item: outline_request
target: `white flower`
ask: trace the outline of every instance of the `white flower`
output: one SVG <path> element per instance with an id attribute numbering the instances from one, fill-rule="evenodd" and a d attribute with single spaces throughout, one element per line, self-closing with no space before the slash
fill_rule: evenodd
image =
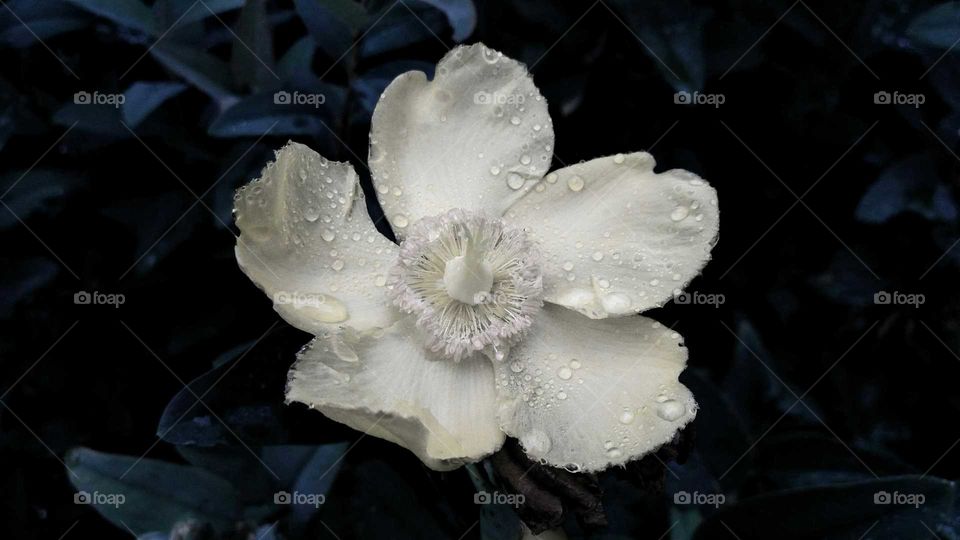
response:
<path id="1" fill-rule="evenodd" d="M 719 227 L 716 192 L 696 175 L 680 169 L 654 174 L 654 159 L 646 153 L 619 154 L 569 166 L 548 174 L 554 139 L 547 106 L 523 65 L 479 44 L 455 49 L 442 59 L 431 82 L 422 72 L 408 72 L 392 81 L 373 113 L 369 163 L 378 199 L 401 246 L 379 235 L 368 215 L 357 175 L 348 163 L 330 162 L 301 144 L 288 143 L 258 179 L 237 192 L 236 217 L 241 233 L 235 253 L 244 272 L 274 300 L 275 309 L 292 325 L 316 335 L 290 371 L 287 400 L 305 403 L 337 421 L 408 448 L 432 469 L 447 470 L 496 452 L 507 435 L 517 437 L 530 457 L 572 470 L 594 471 L 633 460 L 658 448 L 695 417 L 697 406 L 689 390 L 676 380 L 688 356 L 678 334 L 637 313 L 663 304 L 697 275 L 709 257 Z"/>

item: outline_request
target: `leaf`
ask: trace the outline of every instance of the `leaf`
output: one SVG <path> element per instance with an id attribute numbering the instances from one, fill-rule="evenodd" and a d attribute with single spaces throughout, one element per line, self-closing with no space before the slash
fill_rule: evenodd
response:
<path id="1" fill-rule="evenodd" d="M 325 122 L 328 126 L 342 107 L 343 89 L 330 85 L 324 85 L 321 91 L 304 92 L 283 90 L 255 95 L 244 98 L 221 114 L 209 127 L 209 134 L 218 137 L 230 137 L 259 136 L 268 133 L 275 135 L 310 135 L 326 131 Z M 294 104 L 299 99 L 303 101 Z"/>
<path id="2" fill-rule="evenodd" d="M 286 492 L 326 497 L 339 472 L 344 454 L 348 447 L 348 443 L 335 443 L 318 446 L 272 446 L 264 447 L 262 453 L 263 459 L 280 477 L 280 484 Z M 294 531 L 300 531 L 306 528 L 313 515 L 318 511 L 317 507 L 306 504 L 291 505 L 289 523 Z"/>
<path id="3" fill-rule="evenodd" d="M 121 108 L 122 115 L 125 122 L 133 129 L 138 125 L 156 109 L 169 99 L 179 94 L 186 89 L 185 85 L 175 82 L 158 81 L 156 82 L 135 82 L 124 92 L 125 100 Z"/>
<path id="4" fill-rule="evenodd" d="M 274 86 L 281 81 L 273 70 L 274 59 L 271 27 L 268 20 L 264 0 L 247 0 L 240 14 L 232 46 L 231 67 L 235 80 L 241 85 L 254 90 Z"/>
<path id="5" fill-rule="evenodd" d="M 70 5 L 66 5 L 60 0 L 15 0 L 6 2 L 9 9 L 0 9 L 0 44 L 21 48 L 41 44 L 37 39 L 43 40 L 86 27 L 92 19 L 89 14 Z"/>
<path id="6" fill-rule="evenodd" d="M 203 51 L 165 41 L 161 41 L 149 51 L 161 64 L 183 78 L 188 82 L 221 103 L 222 108 L 233 103 L 236 99 L 232 91 L 232 81 L 229 66 L 217 58 Z"/>
<path id="7" fill-rule="evenodd" d="M 119 527 L 127 527 L 136 534 L 170 530 L 177 522 L 191 517 L 210 524 L 220 530 L 228 530 L 240 517 L 240 507 L 236 490 L 226 480 L 198 468 L 159 461 L 147 458 L 139 460 L 133 457 L 103 453 L 84 448 L 70 450 L 65 460 L 68 476 L 80 493 L 85 493 L 91 503 L 101 515 Z"/>
<path id="8" fill-rule="evenodd" d="M 62 126 L 73 126 L 77 130 L 120 138 L 130 137 L 130 133 L 120 123 L 121 118 L 120 105 L 84 103 L 68 103 L 55 112 L 53 116 L 53 122 Z"/>
<path id="9" fill-rule="evenodd" d="M 340 59 L 352 48 L 354 38 L 365 25 L 368 19 L 368 15 L 361 5 L 351 0 L 293 0 L 296 10 L 302 21 L 319 47 L 329 56 L 334 59 Z"/>
<path id="10" fill-rule="evenodd" d="M 702 89 L 705 79 L 705 64 L 703 43 L 704 27 L 710 15 L 709 9 L 696 9 L 687 1 L 659 0 L 646 4 L 643 10 L 638 10 L 625 0 L 618 0 L 615 4 L 630 28 L 642 42 L 641 47 L 661 73 L 663 79 L 677 91 L 691 92 Z"/>
<path id="11" fill-rule="evenodd" d="M 393 468 L 383 461 L 365 461 L 346 468 L 322 507 L 319 517 L 324 525 L 344 538 L 393 538 L 418 539 L 458 538 L 470 524 L 453 523 L 447 518 L 452 512 L 449 502 L 444 498 L 427 500 L 417 491 L 415 486 L 400 474 L 401 468 Z M 464 497 L 472 498 L 472 494 L 464 493 Z M 304 537 L 321 537 L 321 533 L 316 535 Z M 407 469 L 412 470 L 418 467 L 412 466 Z"/>
<path id="12" fill-rule="evenodd" d="M 391 9 L 380 19 L 378 24 L 369 29 L 359 47 L 361 56 L 365 58 L 377 55 L 412 45 L 427 40 L 434 40 L 436 35 L 445 30 L 447 21 L 442 14 L 422 4 L 412 4 L 410 9 L 396 8 Z"/>
<path id="13" fill-rule="evenodd" d="M 0 192 L 3 196 L 3 202 L 10 210 L 0 209 L 0 229 L 16 225 L 18 220 L 26 220 L 31 216 L 39 212 L 48 212 L 52 214 L 62 206 L 68 195 L 80 186 L 81 179 L 64 171 L 44 168 L 37 168 L 30 170 L 13 170 L 0 177 Z"/>
<path id="14" fill-rule="evenodd" d="M 918 214 L 929 220 L 949 223 L 955 221 L 958 213 L 948 185 L 939 181 L 933 162 L 927 154 L 915 154 L 887 167 L 875 183 L 870 186 L 857 207 L 856 218 L 867 223 L 883 223 L 902 213 L 913 213 Z"/>
<path id="15" fill-rule="evenodd" d="M 145 4 L 138 0 L 65 0 L 80 8 L 107 19 L 120 25 L 149 34 L 156 34 L 160 31 L 152 12 Z"/>
<path id="16" fill-rule="evenodd" d="M 476 26 L 477 20 L 477 13 L 476 8 L 472 0 L 418 0 L 443 12 L 453 30 L 453 39 L 461 43 L 472 34 Z"/>
<path id="17" fill-rule="evenodd" d="M 194 0 L 159 0 L 153 5 L 153 10 L 159 20 L 163 22 L 162 27 L 169 28 L 174 22 L 179 21 L 178 25 L 186 25 L 197 22 L 212 16 L 221 14 L 244 6 L 244 0 L 205 0 L 201 3 Z"/>
<path id="18" fill-rule="evenodd" d="M 870 538 L 922 538 L 930 535 L 925 526 L 935 531 L 943 527 L 951 527 L 954 516 L 955 486 L 954 482 L 932 477 L 914 476 L 897 476 L 843 484 L 779 491 L 749 498 L 724 505 L 703 523 L 695 535 L 696 540 L 729 539 L 732 533 L 742 540 L 776 538 L 859 538 L 869 530 Z M 924 503 L 916 507 L 903 502 L 884 504 L 885 497 L 918 495 L 923 494 Z"/>
<path id="19" fill-rule="evenodd" d="M 953 47 L 960 35 L 960 2 L 953 1 L 940 4 L 928 9 L 912 20 L 907 29 L 907 35 L 912 39 L 923 45 L 937 48 L 946 49 Z"/>
<path id="20" fill-rule="evenodd" d="M 482 540 L 519 540 L 521 533 L 521 522 L 516 512 L 509 505 L 495 504 L 481 504 L 480 509 L 480 534 Z M 492 493 L 496 491 L 496 487 L 475 464 L 467 464 L 466 468 L 477 492 L 475 499 L 483 493 Z"/>
<path id="21" fill-rule="evenodd" d="M 304 73 L 310 71 L 316 47 L 316 43 L 310 35 L 306 35 L 295 42 L 279 60 L 277 66 L 277 71 L 283 80 L 288 81 L 292 81 L 296 80 Z"/>

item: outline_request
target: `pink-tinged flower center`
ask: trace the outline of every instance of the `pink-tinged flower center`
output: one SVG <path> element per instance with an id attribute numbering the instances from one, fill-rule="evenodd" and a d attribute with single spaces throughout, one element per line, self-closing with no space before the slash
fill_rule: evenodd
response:
<path id="1" fill-rule="evenodd" d="M 534 315 L 542 305 L 542 282 L 539 252 L 522 229 L 506 226 L 502 221 L 461 209 L 454 209 L 438 216 L 425 218 L 412 225 L 400 248 L 399 260 L 391 272 L 389 294 L 400 310 L 415 315 L 418 327 L 424 332 L 427 347 L 457 361 L 477 351 L 483 351 L 501 359 L 508 347 L 519 339 L 532 324 Z"/>

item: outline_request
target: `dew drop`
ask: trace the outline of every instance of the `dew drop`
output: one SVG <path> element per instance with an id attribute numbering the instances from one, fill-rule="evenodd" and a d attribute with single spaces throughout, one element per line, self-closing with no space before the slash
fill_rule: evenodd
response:
<path id="1" fill-rule="evenodd" d="M 379 287 L 385 286 L 386 282 L 386 277 L 382 275 L 377 275 L 375 278 L 375 284 Z"/>
<path id="2" fill-rule="evenodd" d="M 524 365 L 517 361 L 515 361 L 510 364 L 510 368 L 512 372 L 517 373 L 521 373 L 524 369 Z"/>
<path id="3" fill-rule="evenodd" d="M 521 121 L 521 119 L 517 116 L 512 116 L 510 120 L 511 124 L 517 126 L 515 125 L 520 125 Z"/>
<path id="4" fill-rule="evenodd" d="M 551 173 L 546 176 L 546 181 L 551 184 L 557 183 L 558 177 L 557 173 Z"/>
<path id="5" fill-rule="evenodd" d="M 569 380 L 572 376 L 572 370 L 568 367 L 562 367 L 558 370 L 557 375 L 561 380 Z"/>
<path id="6" fill-rule="evenodd" d="M 316 222 L 320 215 L 320 210 L 316 207 L 312 205 L 307 205 L 304 210 L 304 219 L 310 222 Z"/>
<path id="7" fill-rule="evenodd" d="M 516 190 L 520 189 L 525 184 L 523 177 L 516 173 L 511 172 L 508 176 L 507 183 L 510 188 Z"/>
<path id="8" fill-rule="evenodd" d="M 656 413 L 661 418 L 668 421 L 675 421 L 681 418 L 685 414 L 686 410 L 685 406 L 676 400 L 668 399 L 658 405 Z"/>
<path id="9" fill-rule="evenodd" d="M 496 166 L 492 166 L 490 169 L 490 173 L 495 176 L 499 174 L 501 171 L 500 167 Z"/>
<path id="10" fill-rule="evenodd" d="M 623 154 L 622 154 L 617 153 L 613 158 L 614 163 L 617 164 L 621 164 L 624 162 L 625 158 Z"/>
<path id="11" fill-rule="evenodd" d="M 670 216 L 671 220 L 677 222 L 681 221 L 687 217 L 689 213 L 689 209 L 684 206 L 678 206 L 671 212 Z"/>
<path id="12" fill-rule="evenodd" d="M 582 178 L 578 176 L 572 176 L 568 181 L 568 186 L 571 191 L 578 192 L 582 190 L 584 186 L 584 182 Z"/>
<path id="13" fill-rule="evenodd" d="M 568 261 L 564 263 L 563 262 L 562 269 L 568 272 L 573 270 L 574 266 L 573 262 Z"/>
<path id="14" fill-rule="evenodd" d="M 324 229 L 321 233 L 321 238 L 325 241 L 329 242 L 334 240 L 336 236 L 334 232 L 332 230 L 328 229 Z"/>
<path id="15" fill-rule="evenodd" d="M 402 214 L 398 214 L 393 217 L 392 224 L 399 228 L 405 228 L 409 223 L 407 217 Z"/>
<path id="16" fill-rule="evenodd" d="M 579 369 L 583 366 L 582 365 L 580 361 L 576 359 L 572 359 L 569 364 L 569 365 L 573 370 Z"/>
<path id="17" fill-rule="evenodd" d="M 537 456 L 546 454 L 552 448 L 552 443 L 549 437 L 544 431 L 535 429 L 520 437 L 520 442 L 524 449 L 528 454 L 537 455 Z"/>
<path id="18" fill-rule="evenodd" d="M 630 424 L 634 421 L 635 417 L 634 413 L 626 409 L 619 417 L 619 422 L 626 425 Z"/>
<path id="19" fill-rule="evenodd" d="M 604 254 L 599 251 L 597 251 L 592 254 L 592 259 L 595 261 L 600 262 L 604 258 Z"/>
<path id="20" fill-rule="evenodd" d="M 531 162 L 531 157 L 525 154 L 520 157 L 520 163 L 524 165 L 529 165 Z"/>
<path id="21" fill-rule="evenodd" d="M 338 259 L 331 264 L 331 266 L 334 270 L 339 271 L 343 269 L 344 268 L 344 264 L 343 260 Z"/>

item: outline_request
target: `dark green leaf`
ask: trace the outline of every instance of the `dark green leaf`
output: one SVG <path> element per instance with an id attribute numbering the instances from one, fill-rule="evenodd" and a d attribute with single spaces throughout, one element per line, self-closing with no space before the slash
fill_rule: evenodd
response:
<path id="1" fill-rule="evenodd" d="M 106 518 L 119 527 L 127 527 L 137 534 L 169 530 L 178 522 L 188 518 L 195 518 L 222 530 L 229 528 L 241 517 L 237 493 L 226 480 L 201 469 L 144 458 L 138 462 L 138 458 L 98 452 L 84 448 L 76 448 L 68 454 L 65 461 L 71 481 L 77 489 L 81 501 L 87 500 Z"/>
<path id="2" fill-rule="evenodd" d="M 244 87 L 256 90 L 277 86 L 280 81 L 273 69 L 274 62 L 271 27 L 269 23 L 264 0 L 247 0 L 240 14 L 233 43 L 231 65 L 235 80 Z"/>
<path id="3" fill-rule="evenodd" d="M 459 42 L 463 41 L 471 35 L 476 27 L 477 19 L 477 15 L 476 8 L 472 0 L 418 0 L 442 11 L 447 18 L 450 25 L 453 29 L 453 39 Z"/>
<path id="4" fill-rule="evenodd" d="M 137 82 L 133 84 L 124 92 L 125 100 L 121 110 L 124 121 L 132 128 L 139 124 L 156 109 L 166 101 L 182 92 L 187 86 L 176 82 L 156 81 L 158 82 Z"/>
<path id="5" fill-rule="evenodd" d="M 940 4 L 928 9 L 912 20 L 907 30 L 907 35 L 922 45 L 945 49 L 952 48 L 960 37 L 960 2 L 953 1 Z"/>
<path id="6" fill-rule="evenodd" d="M 930 534 L 926 527 L 936 531 L 943 525 L 951 526 L 954 514 L 955 483 L 940 478 L 916 476 L 901 476 L 872 479 L 867 481 L 780 491 L 749 498 L 724 505 L 700 527 L 695 538 L 699 540 L 730 538 L 732 533 L 742 540 L 777 538 L 783 539 L 806 538 L 857 538 L 869 531 L 870 538 L 924 538 Z M 922 499 L 922 504 L 912 505 Z"/>
<path id="7" fill-rule="evenodd" d="M 219 137 L 259 136 L 268 133 L 275 135 L 304 135 L 315 134 L 326 130 L 337 114 L 342 106 L 342 89 L 327 85 L 324 89 L 333 91 L 304 92 L 283 90 L 246 97 L 220 115 L 209 128 L 209 134 Z"/>
<path id="8" fill-rule="evenodd" d="M 217 58 L 203 51 L 194 49 L 183 45 L 162 41 L 150 50 L 151 54 L 163 65 L 199 89 L 220 102 L 222 106 L 230 104 L 236 99 L 231 89 L 233 86 L 229 66 Z"/>
<path id="9" fill-rule="evenodd" d="M 160 31 L 152 12 L 148 7 L 139 0 L 65 0 L 80 8 L 110 20 L 120 25 L 134 29 L 149 34 L 156 34 Z"/>

